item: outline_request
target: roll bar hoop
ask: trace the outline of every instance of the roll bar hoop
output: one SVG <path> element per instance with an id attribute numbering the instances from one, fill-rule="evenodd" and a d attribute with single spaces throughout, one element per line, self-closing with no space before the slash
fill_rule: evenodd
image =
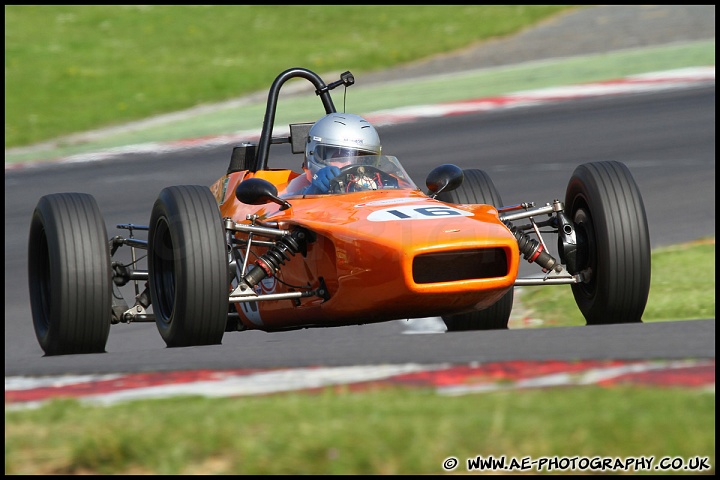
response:
<path id="1" fill-rule="evenodd" d="M 254 172 L 266 169 L 269 155 L 269 149 L 272 142 L 272 134 L 279 94 L 282 85 L 288 80 L 294 78 L 304 78 L 311 82 L 316 89 L 316 94 L 321 98 L 326 114 L 335 113 L 336 110 L 330 95 L 330 90 L 340 85 L 351 86 L 354 82 L 354 78 L 349 71 L 342 74 L 340 80 L 327 85 L 324 82 L 317 74 L 307 69 L 298 67 L 289 69 L 278 75 L 272 84 L 269 92 L 266 110 L 261 135 L 258 146 L 258 154 L 256 159 L 250 170 Z"/>

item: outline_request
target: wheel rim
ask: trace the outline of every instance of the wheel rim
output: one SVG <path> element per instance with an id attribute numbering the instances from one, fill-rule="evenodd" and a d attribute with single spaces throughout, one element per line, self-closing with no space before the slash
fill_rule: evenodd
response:
<path id="1" fill-rule="evenodd" d="M 155 233 L 153 262 L 154 270 L 152 281 L 157 294 L 157 302 L 153 306 L 157 318 L 162 320 L 165 323 L 170 323 L 175 299 L 175 290 L 174 251 L 172 237 L 166 220 L 162 219 L 158 221 L 157 229 Z"/>
<path id="2" fill-rule="evenodd" d="M 42 253 L 41 259 L 39 267 L 40 273 L 39 292 L 41 299 L 43 324 L 45 328 L 49 328 L 49 317 L 51 297 L 51 280 L 50 282 L 51 274 L 47 238 L 43 229 L 43 234 L 40 240 L 41 244 L 40 248 Z"/>
<path id="3" fill-rule="evenodd" d="M 590 277 L 589 281 L 575 284 L 575 286 L 586 298 L 591 299 L 596 295 L 597 289 L 597 245 L 592 218 L 588 210 L 585 206 L 581 206 L 573 213 L 573 222 L 575 226 L 579 246 L 578 253 L 578 270 L 582 271 L 590 268 Z"/>
<path id="4" fill-rule="evenodd" d="M 30 283 L 34 286 L 34 291 L 37 301 L 36 305 L 40 307 L 40 315 L 35 318 L 37 325 L 44 333 L 49 329 L 50 323 L 49 318 L 50 314 L 51 296 L 51 278 L 49 248 L 46 233 L 44 227 L 39 234 L 37 240 L 35 259 L 33 263 L 33 278 Z"/>

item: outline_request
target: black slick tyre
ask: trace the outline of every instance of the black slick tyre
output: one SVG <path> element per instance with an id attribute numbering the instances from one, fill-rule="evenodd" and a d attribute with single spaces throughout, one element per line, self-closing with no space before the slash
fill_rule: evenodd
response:
<path id="1" fill-rule="evenodd" d="M 152 304 L 158 330 L 168 347 L 179 347 L 220 344 L 225 330 L 229 300 L 228 257 L 223 225 L 215 198 L 206 186 L 172 186 L 162 190 L 153 207 L 149 226 L 148 249 L 149 284 Z"/>
<path id="2" fill-rule="evenodd" d="M 38 342 L 47 356 L 104 352 L 111 324 L 112 280 L 106 228 L 103 217 L 94 198 L 90 195 L 79 193 L 60 193 L 43 196 L 39 201 L 32 215 L 28 247 L 28 268 L 30 301 L 34 328 Z"/>
<path id="3" fill-rule="evenodd" d="M 565 204 L 565 210 L 574 225 L 578 242 L 578 271 L 586 271 L 589 275 L 589 282 L 571 285 L 574 298 L 588 325 L 640 322 L 647 302 L 651 277 L 651 252 L 649 234 L 644 204 L 638 187 L 628 168 L 620 162 L 605 161 L 582 164 L 575 169 L 567 186 Z"/>
<path id="4" fill-rule="evenodd" d="M 486 309 L 451 315 L 441 316 L 449 331 L 482 330 L 490 330 L 507 329 L 514 301 L 514 290 L 512 287 L 498 302 Z M 485 204 L 499 207 L 503 205 L 499 192 L 489 176 L 485 171 L 477 169 L 464 169 L 463 173 L 464 177 L 462 184 L 455 190 L 440 193 L 436 198 L 446 203 L 461 204 Z"/>

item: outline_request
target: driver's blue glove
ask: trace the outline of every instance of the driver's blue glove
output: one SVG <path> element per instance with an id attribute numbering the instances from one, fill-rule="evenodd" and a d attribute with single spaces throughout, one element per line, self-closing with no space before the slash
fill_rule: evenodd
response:
<path id="1" fill-rule="evenodd" d="M 311 185 L 304 190 L 304 194 L 324 194 L 328 192 L 330 185 L 330 180 L 334 178 L 340 174 L 340 169 L 336 166 L 327 166 L 320 169 L 317 173 L 313 175 Z"/>

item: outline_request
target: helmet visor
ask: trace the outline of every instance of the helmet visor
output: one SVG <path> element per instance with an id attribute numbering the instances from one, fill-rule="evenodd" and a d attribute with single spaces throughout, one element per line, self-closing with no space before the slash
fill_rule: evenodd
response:
<path id="1" fill-rule="evenodd" d="M 345 157 L 351 157 L 373 155 L 377 155 L 377 153 L 372 151 L 355 148 L 342 147 L 327 145 L 317 145 L 315 149 L 315 159 L 323 163 L 327 163 L 335 159 Z"/>

